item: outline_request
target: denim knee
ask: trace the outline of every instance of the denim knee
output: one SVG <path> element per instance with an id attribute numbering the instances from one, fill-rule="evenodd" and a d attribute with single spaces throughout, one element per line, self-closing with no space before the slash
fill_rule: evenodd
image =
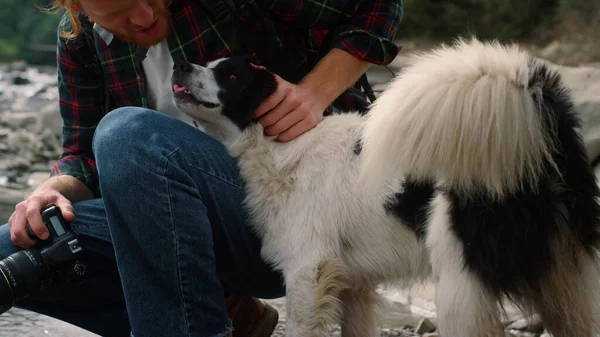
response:
<path id="1" fill-rule="evenodd" d="M 10 229 L 7 224 L 3 224 L 5 225 L 0 226 L 0 260 L 5 258 L 19 250 L 19 247 L 15 246 L 12 242 L 10 238 Z"/>
<path id="2" fill-rule="evenodd" d="M 99 175 L 102 183 L 116 176 L 125 177 L 135 175 L 135 171 L 142 165 L 163 152 L 159 147 L 164 145 L 160 135 L 160 125 L 165 123 L 164 114 L 152 110 L 136 107 L 122 107 L 112 111 L 101 120 L 95 132 L 93 140 L 93 150 L 96 160 Z"/>
<path id="3" fill-rule="evenodd" d="M 121 107 L 112 111 L 102 118 L 95 131 L 92 145 L 95 155 L 106 153 L 117 153 L 126 148 L 126 146 L 140 136 L 140 132 L 144 132 L 153 121 L 159 116 L 158 112 L 144 108 L 134 107 Z"/>

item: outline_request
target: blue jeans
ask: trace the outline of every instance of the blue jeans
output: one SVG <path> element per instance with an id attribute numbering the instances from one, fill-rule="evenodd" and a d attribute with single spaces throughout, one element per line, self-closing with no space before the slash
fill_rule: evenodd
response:
<path id="1" fill-rule="evenodd" d="M 22 301 L 18 306 L 40 312 L 66 321 L 102 335 L 123 336 L 130 332 L 137 337 L 162 336 L 224 336 L 232 326 L 227 314 L 224 299 L 226 293 L 246 294 L 262 298 L 277 298 L 285 295 L 282 276 L 267 265 L 260 257 L 261 242 L 249 224 L 247 212 L 243 209 L 244 187 L 236 162 L 219 142 L 188 125 L 158 112 L 140 108 L 128 107 L 115 110 L 103 118 L 96 131 L 93 146 L 97 162 L 102 198 L 74 204 L 76 219 L 71 225 L 93 257 L 94 267 L 104 272 L 75 287 L 69 286 L 59 290 L 49 288 L 42 295 Z M 0 227 L 0 259 L 17 249 L 10 243 L 7 225 Z"/>

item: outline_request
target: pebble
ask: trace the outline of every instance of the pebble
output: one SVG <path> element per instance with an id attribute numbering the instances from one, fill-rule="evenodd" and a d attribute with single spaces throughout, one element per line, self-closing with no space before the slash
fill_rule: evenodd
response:
<path id="1" fill-rule="evenodd" d="M 431 333 L 429 332 L 433 332 L 438 328 L 427 318 L 423 318 L 419 323 L 415 329 L 416 332 L 420 334 Z"/>
<path id="2" fill-rule="evenodd" d="M 515 330 L 524 332 L 539 333 L 543 333 L 543 325 L 539 316 L 540 315 L 535 315 L 531 317 L 525 317 L 514 321 L 507 326 L 506 330 Z"/>

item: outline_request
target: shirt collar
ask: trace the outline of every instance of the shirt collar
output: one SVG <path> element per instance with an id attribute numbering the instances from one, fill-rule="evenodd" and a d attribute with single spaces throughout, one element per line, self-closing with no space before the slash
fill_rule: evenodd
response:
<path id="1" fill-rule="evenodd" d="M 94 23 L 93 28 L 97 33 L 104 41 L 109 46 L 114 39 L 114 35 L 96 23 Z M 170 7 L 172 3 L 176 1 L 177 0 L 171 0 L 169 1 L 169 5 Z"/>
<path id="2" fill-rule="evenodd" d="M 94 23 L 93 28 L 97 33 L 104 41 L 107 45 L 110 45 L 114 38 L 114 35 L 103 28 L 96 23 Z"/>

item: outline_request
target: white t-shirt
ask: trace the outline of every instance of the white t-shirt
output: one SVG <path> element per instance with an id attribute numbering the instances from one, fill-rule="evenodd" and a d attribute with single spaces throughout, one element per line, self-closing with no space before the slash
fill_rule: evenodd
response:
<path id="1" fill-rule="evenodd" d="M 149 108 L 165 113 L 181 120 L 191 125 L 194 125 L 190 117 L 180 111 L 174 104 L 172 91 L 171 78 L 173 71 L 173 67 L 174 63 L 168 47 L 167 41 L 165 39 L 163 42 L 149 48 L 146 57 L 142 62 L 142 66 L 145 74 Z"/>

